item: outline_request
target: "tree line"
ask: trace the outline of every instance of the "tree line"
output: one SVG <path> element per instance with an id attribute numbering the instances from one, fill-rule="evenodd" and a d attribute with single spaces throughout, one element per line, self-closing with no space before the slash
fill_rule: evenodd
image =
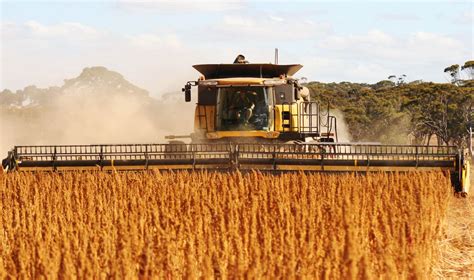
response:
<path id="1" fill-rule="evenodd" d="M 348 82 L 332 83 L 311 82 L 306 84 L 310 91 L 313 98 L 323 103 L 329 102 L 331 107 L 342 111 L 350 133 L 354 141 L 376 141 L 384 143 L 413 144 L 433 144 L 466 146 L 468 139 L 468 128 L 474 125 L 474 61 L 468 61 L 461 67 L 454 65 L 444 69 L 452 78 L 450 83 L 438 83 L 418 81 L 406 82 L 406 75 L 397 76 L 392 75 L 387 79 L 374 84 L 352 83 Z"/>

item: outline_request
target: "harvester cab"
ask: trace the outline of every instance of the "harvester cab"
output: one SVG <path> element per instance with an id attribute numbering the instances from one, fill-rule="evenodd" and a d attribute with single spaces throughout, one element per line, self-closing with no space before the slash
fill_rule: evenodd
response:
<path id="1" fill-rule="evenodd" d="M 298 80 L 292 77 L 303 66 L 298 64 L 287 65 L 267 64 L 252 64 L 248 63 L 216 64 L 204 64 L 192 66 L 202 74 L 198 81 L 188 82 L 183 89 L 186 101 L 190 101 L 191 86 L 197 86 L 197 104 L 195 109 L 193 143 L 218 142 L 252 142 L 259 141 L 275 143 L 302 142 L 337 142 L 337 122 L 335 117 L 330 114 L 329 107 L 321 106 L 317 101 L 311 101 L 308 88 L 301 85 Z"/>

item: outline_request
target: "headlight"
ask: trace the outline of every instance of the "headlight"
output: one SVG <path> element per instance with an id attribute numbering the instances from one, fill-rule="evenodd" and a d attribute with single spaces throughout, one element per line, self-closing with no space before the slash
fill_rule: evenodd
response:
<path id="1" fill-rule="evenodd" d="M 285 83 L 285 81 L 283 80 L 266 80 L 262 83 L 264 83 L 264 85 L 281 85 Z"/>
<path id="2" fill-rule="evenodd" d="M 199 85 L 206 86 L 214 86 L 218 85 L 218 82 L 213 80 L 202 80 L 204 81 L 199 81 Z"/>

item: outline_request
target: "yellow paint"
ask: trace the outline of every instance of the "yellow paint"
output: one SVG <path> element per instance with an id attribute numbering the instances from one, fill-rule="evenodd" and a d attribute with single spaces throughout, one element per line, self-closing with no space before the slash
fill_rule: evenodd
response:
<path id="1" fill-rule="evenodd" d="M 215 131 L 215 112 L 216 106 L 197 105 L 195 111 L 195 119 L 194 124 L 195 130 L 205 130 L 206 132 L 210 132 Z"/>
<path id="2" fill-rule="evenodd" d="M 218 131 L 207 133 L 206 136 L 209 139 L 219 139 L 229 137 L 229 138 L 242 137 L 257 137 L 270 139 L 274 139 L 278 138 L 280 133 L 279 132 L 267 131 L 261 131 L 253 130 L 251 131 Z"/>
<path id="3" fill-rule="evenodd" d="M 467 161 L 465 161 L 465 163 L 462 169 L 462 177 L 463 179 L 461 183 L 462 185 L 462 191 L 466 193 L 469 193 L 470 185 L 470 163 Z"/>
<path id="4" fill-rule="evenodd" d="M 276 131 L 283 131 L 282 123 L 282 119 L 281 106 L 278 106 L 278 105 L 274 107 L 274 125 L 273 130 Z"/>
<path id="5" fill-rule="evenodd" d="M 293 103 L 291 104 L 279 104 L 275 105 L 275 131 L 284 132 L 299 132 L 298 111 L 300 103 Z M 283 119 L 283 113 L 288 111 L 290 115 L 290 119 Z M 285 127 L 284 125 L 289 125 L 289 127 Z"/>
<path id="6" fill-rule="evenodd" d="M 117 170 L 114 165 L 114 159 L 112 159 L 111 162 L 111 167 L 114 173 L 117 171 Z"/>
<path id="7" fill-rule="evenodd" d="M 243 77 L 245 78 L 234 78 L 216 79 L 216 80 L 218 83 L 218 85 L 263 85 L 264 81 L 264 79 L 260 78 L 247 78 Z"/>

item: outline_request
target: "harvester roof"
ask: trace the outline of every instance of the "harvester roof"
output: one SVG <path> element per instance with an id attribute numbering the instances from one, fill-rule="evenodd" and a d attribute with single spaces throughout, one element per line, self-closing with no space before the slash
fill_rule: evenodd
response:
<path id="1" fill-rule="evenodd" d="M 286 65 L 272 64 L 239 64 L 206 64 L 194 65 L 193 67 L 208 79 L 230 78 L 235 77 L 245 77 L 268 78 L 278 77 L 282 75 L 292 76 L 293 75 L 300 70 L 303 66 L 299 64 Z"/>

